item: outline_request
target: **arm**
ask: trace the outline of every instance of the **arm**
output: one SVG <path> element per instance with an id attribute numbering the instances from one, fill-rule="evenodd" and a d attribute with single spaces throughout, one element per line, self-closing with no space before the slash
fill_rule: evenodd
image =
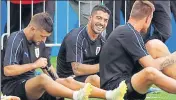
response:
<path id="1" fill-rule="evenodd" d="M 156 59 L 154 59 L 150 56 L 146 56 L 139 59 L 140 64 L 144 67 L 150 67 L 148 66 L 153 67 L 154 67 L 158 69 L 159 70 L 161 70 L 166 67 L 176 63 L 176 52 L 175 52 L 170 55 L 165 57 L 161 57 Z"/>
<path id="2" fill-rule="evenodd" d="M 24 73 L 32 70 L 38 68 L 42 67 L 47 65 L 47 59 L 45 58 L 41 58 L 39 59 L 33 63 L 20 65 L 17 64 L 13 65 L 8 65 L 4 67 L 4 75 L 7 76 L 15 76 L 20 75 Z"/>
<path id="3" fill-rule="evenodd" d="M 70 63 L 74 74 L 77 76 L 83 75 L 94 74 L 98 72 L 99 70 L 99 64 L 90 65 L 88 64 L 82 64 L 84 61 L 84 48 L 85 48 L 87 47 L 83 47 L 81 39 L 79 42 L 78 40 L 77 42 L 76 37 L 70 36 L 68 36 L 63 43 L 64 45 L 65 43 L 66 49 L 66 63 L 67 61 L 69 65 Z"/>
<path id="4" fill-rule="evenodd" d="M 86 64 L 82 64 L 77 62 L 73 62 L 71 63 L 72 69 L 73 71 L 76 76 L 85 75 L 91 74 L 95 74 L 95 73 L 99 72 L 99 64 L 90 65 Z"/>
<path id="5" fill-rule="evenodd" d="M 15 76 L 20 75 L 24 73 L 32 70 L 35 69 L 35 65 L 32 63 L 28 64 L 20 65 L 9 65 L 4 67 L 4 75 L 7 76 Z"/>
<path id="6" fill-rule="evenodd" d="M 49 67 L 48 66 L 48 70 L 46 69 L 42 69 L 43 72 L 49 76 L 50 76 L 54 79 L 60 78 L 59 77 L 56 72 L 56 71 L 52 65 Z M 50 75 L 48 71 L 52 72 L 50 73 L 53 74 L 54 78 Z"/>

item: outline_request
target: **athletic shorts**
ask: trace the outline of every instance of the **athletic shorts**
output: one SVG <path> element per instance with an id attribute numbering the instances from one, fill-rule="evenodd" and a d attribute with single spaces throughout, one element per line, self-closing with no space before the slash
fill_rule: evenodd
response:
<path id="1" fill-rule="evenodd" d="M 88 76 L 91 76 L 89 75 L 81 75 L 83 76 L 78 76 L 74 77 L 75 80 L 81 82 L 85 82 L 85 80 L 86 80 Z M 98 75 L 99 77 L 99 73 L 95 73 L 97 74 L 90 74 L 93 75 Z"/>
<path id="2" fill-rule="evenodd" d="M 125 95 L 124 99 L 127 100 L 144 100 L 146 98 L 146 94 L 140 94 L 136 91 L 134 89 L 132 86 L 131 82 L 131 78 L 127 78 L 123 79 L 125 78 L 121 79 L 123 78 L 114 80 L 107 84 L 105 88 L 104 89 L 108 90 L 112 90 L 118 87 L 121 81 L 125 80 L 125 82 L 127 85 L 127 93 Z"/>
<path id="3" fill-rule="evenodd" d="M 25 88 L 26 81 L 22 81 L 24 82 L 19 83 L 15 89 L 12 94 L 13 96 L 17 96 L 22 100 L 27 100 L 27 98 Z M 56 98 L 52 96 L 45 92 L 38 100 L 56 100 Z"/>

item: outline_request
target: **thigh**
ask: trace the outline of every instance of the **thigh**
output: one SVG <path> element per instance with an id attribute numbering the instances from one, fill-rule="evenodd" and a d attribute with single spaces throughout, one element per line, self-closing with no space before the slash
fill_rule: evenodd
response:
<path id="1" fill-rule="evenodd" d="M 36 77 L 30 79 L 26 81 L 25 87 L 26 95 L 29 100 L 34 100 L 38 99 L 42 96 L 45 91 L 41 83 L 41 77 L 40 76 L 36 76 Z"/>
<path id="2" fill-rule="evenodd" d="M 139 72 L 135 74 L 131 77 L 131 84 L 134 90 L 141 94 L 143 94 L 147 93 L 148 89 L 151 87 L 152 83 L 152 81 L 150 81 L 150 79 L 152 76 L 150 78 L 149 73 L 151 68 L 146 68 L 144 69 Z"/>
<path id="3" fill-rule="evenodd" d="M 153 40 L 149 40 L 145 45 L 146 48 L 149 54 L 155 59 L 162 57 L 164 57 L 170 55 L 170 52 L 167 46 L 161 41 L 157 39 L 151 39 Z"/>
<path id="4" fill-rule="evenodd" d="M 155 39 L 151 40 L 146 43 L 146 48 L 149 54 L 156 60 L 160 60 L 160 57 L 165 57 L 170 55 L 171 54 L 167 47 L 164 43 L 159 40 Z M 175 72 L 176 68 L 176 64 L 172 64 L 174 65 L 170 65 L 169 67 L 166 67 L 161 71 L 168 76 L 173 78 L 176 79 L 176 73 Z"/>
<path id="5" fill-rule="evenodd" d="M 141 94 L 134 90 L 134 89 L 131 82 L 131 78 L 126 78 L 125 83 L 126 81 L 127 87 L 127 93 L 125 95 L 124 99 L 131 100 L 144 100 L 146 98 L 146 94 Z"/>

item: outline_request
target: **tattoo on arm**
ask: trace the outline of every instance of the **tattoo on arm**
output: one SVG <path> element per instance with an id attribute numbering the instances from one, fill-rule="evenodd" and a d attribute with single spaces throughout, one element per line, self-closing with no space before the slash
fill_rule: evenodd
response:
<path id="1" fill-rule="evenodd" d="M 176 63 L 176 60 L 175 59 L 167 58 L 162 64 L 161 62 L 161 66 L 162 70 L 163 68 L 171 65 L 175 63 Z"/>
<path id="2" fill-rule="evenodd" d="M 73 64 L 73 68 L 76 72 L 77 71 L 80 64 L 81 63 L 75 62 Z"/>

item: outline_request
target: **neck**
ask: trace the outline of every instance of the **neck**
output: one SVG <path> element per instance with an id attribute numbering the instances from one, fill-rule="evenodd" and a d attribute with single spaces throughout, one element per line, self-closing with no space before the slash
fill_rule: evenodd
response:
<path id="1" fill-rule="evenodd" d="M 134 27 L 134 29 L 140 33 L 142 29 L 142 26 L 141 21 L 137 21 L 132 19 L 129 19 L 128 22 L 129 23 Z"/>
<path id="2" fill-rule="evenodd" d="M 25 27 L 27 28 L 23 28 L 25 29 L 23 30 L 25 35 L 27 39 L 28 40 L 32 40 L 32 34 L 30 34 L 30 31 L 28 27 Z"/>
<path id="3" fill-rule="evenodd" d="M 95 33 L 92 29 L 90 24 L 88 24 L 87 27 L 87 32 L 91 40 L 94 40 L 98 38 L 99 34 L 95 34 Z"/>

